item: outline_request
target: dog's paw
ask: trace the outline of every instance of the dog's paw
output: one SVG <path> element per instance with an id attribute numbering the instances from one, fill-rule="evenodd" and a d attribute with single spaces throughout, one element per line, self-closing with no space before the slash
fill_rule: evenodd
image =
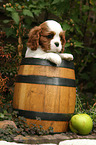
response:
<path id="1" fill-rule="evenodd" d="M 72 54 L 65 53 L 61 53 L 60 55 L 62 59 L 64 59 L 70 61 L 74 59 Z"/>
<path id="2" fill-rule="evenodd" d="M 53 53 L 48 53 L 47 58 L 48 60 L 56 64 L 56 65 L 60 65 L 62 61 L 61 57 L 57 54 Z"/>

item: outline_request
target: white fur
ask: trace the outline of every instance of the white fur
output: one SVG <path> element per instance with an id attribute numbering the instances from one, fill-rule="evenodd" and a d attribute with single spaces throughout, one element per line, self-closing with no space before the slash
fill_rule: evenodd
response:
<path id="1" fill-rule="evenodd" d="M 56 64 L 56 65 L 60 65 L 62 61 L 62 59 L 64 59 L 69 60 L 67 61 L 73 60 L 73 56 L 72 54 L 60 53 L 59 53 L 62 49 L 62 45 L 60 40 L 60 36 L 59 35 L 61 31 L 62 33 L 63 29 L 62 30 L 61 25 L 55 21 L 51 20 L 47 20 L 49 21 L 46 21 L 46 23 L 48 27 L 49 31 L 51 31 L 55 32 L 55 36 L 53 38 L 50 42 L 50 48 L 51 48 L 50 50 L 46 52 L 42 50 L 41 46 L 38 47 L 37 50 L 34 51 L 29 48 L 28 47 L 25 55 L 25 57 L 30 57 L 37 58 L 46 59 Z M 60 46 L 56 47 L 55 42 L 57 42 L 60 44 L 58 45 Z"/>
<path id="2" fill-rule="evenodd" d="M 62 49 L 62 45 L 60 39 L 60 35 L 59 37 L 60 32 L 63 32 L 63 29 L 62 29 L 60 24 L 55 21 L 51 20 L 47 20 L 49 21 L 46 21 L 49 28 L 49 31 L 54 31 L 56 33 L 54 37 L 50 42 L 51 51 L 54 52 L 60 52 Z M 59 44 L 58 48 L 57 46 L 56 48 L 55 42 L 58 42 Z"/>

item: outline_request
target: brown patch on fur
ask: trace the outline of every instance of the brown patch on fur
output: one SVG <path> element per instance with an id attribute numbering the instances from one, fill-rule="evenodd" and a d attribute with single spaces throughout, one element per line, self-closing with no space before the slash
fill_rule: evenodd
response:
<path id="1" fill-rule="evenodd" d="M 60 32 L 59 36 L 60 36 L 62 47 L 62 51 L 60 52 L 64 52 L 64 48 L 66 43 L 65 36 L 65 31 L 61 32 Z"/>
<path id="2" fill-rule="evenodd" d="M 29 34 L 29 38 L 27 44 L 28 47 L 32 49 L 30 50 L 36 50 L 38 48 L 39 44 L 39 40 L 41 29 L 41 27 L 39 26 L 35 26 L 34 28 L 30 30 Z"/>
<path id="3" fill-rule="evenodd" d="M 47 38 L 47 37 L 49 33 L 48 27 L 45 21 L 44 23 L 43 23 L 39 26 L 41 26 L 41 31 L 40 38 L 39 42 L 41 46 L 44 51 L 50 50 L 50 39 Z"/>
<path id="4" fill-rule="evenodd" d="M 48 27 L 45 21 L 44 23 L 43 23 L 39 26 L 37 26 L 30 30 L 29 34 L 29 38 L 27 44 L 28 47 L 32 49 L 30 50 L 36 50 L 40 44 L 42 48 L 42 49 L 46 51 L 50 49 L 50 39 L 47 38 L 48 34 L 49 34 Z"/>

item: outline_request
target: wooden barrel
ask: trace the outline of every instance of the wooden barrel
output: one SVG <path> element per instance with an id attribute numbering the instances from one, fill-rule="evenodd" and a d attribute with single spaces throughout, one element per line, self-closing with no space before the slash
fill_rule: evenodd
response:
<path id="1" fill-rule="evenodd" d="M 76 91 L 75 78 L 74 65 L 72 61 L 71 62 L 63 60 L 61 65 L 60 66 L 56 66 L 56 65 L 46 60 L 39 59 L 33 58 L 24 58 L 21 63 L 20 67 L 16 81 L 14 91 L 13 104 L 13 108 L 19 112 L 19 115 L 23 116 L 27 119 L 27 123 L 33 123 L 37 125 L 42 125 L 44 129 L 48 129 L 51 125 L 52 128 L 53 126 L 54 132 L 66 132 L 68 128 L 68 121 L 70 120 L 71 116 L 74 112 L 75 105 Z"/>

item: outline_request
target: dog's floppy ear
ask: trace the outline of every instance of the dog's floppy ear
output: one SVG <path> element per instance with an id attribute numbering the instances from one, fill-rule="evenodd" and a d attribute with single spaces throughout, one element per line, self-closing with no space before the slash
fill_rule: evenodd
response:
<path id="1" fill-rule="evenodd" d="M 64 48 L 66 43 L 65 35 L 65 31 L 64 31 L 60 33 L 60 36 L 62 44 L 62 52 L 61 50 L 62 54 L 64 52 Z"/>
<path id="2" fill-rule="evenodd" d="M 35 26 L 34 28 L 30 30 L 29 34 L 29 38 L 27 44 L 28 47 L 32 49 L 30 50 L 36 50 L 38 48 L 39 44 L 39 40 L 41 29 L 41 27 L 39 26 Z"/>

